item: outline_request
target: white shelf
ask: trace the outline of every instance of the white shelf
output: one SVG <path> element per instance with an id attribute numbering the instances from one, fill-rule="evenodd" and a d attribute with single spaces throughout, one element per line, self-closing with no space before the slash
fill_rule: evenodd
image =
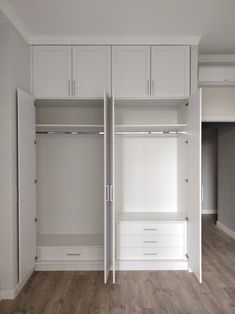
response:
<path id="1" fill-rule="evenodd" d="M 103 245 L 104 239 L 103 241 L 104 235 L 102 234 L 40 234 L 38 235 L 37 236 L 37 246 L 40 247 L 64 247 L 69 246 L 67 247 L 78 246 L 88 246 L 103 247 Z"/>
<path id="2" fill-rule="evenodd" d="M 118 132 L 162 132 L 174 132 L 185 131 L 187 126 L 187 124 L 159 124 L 155 125 L 116 125 L 115 127 L 115 131 Z"/>
<path id="3" fill-rule="evenodd" d="M 68 124 L 37 124 L 36 127 L 36 131 L 39 132 L 48 132 L 59 131 L 64 132 L 68 131 L 70 132 L 72 131 L 77 132 L 81 131 L 82 132 L 103 132 L 104 128 L 104 126 L 102 125 L 86 125 Z"/>
<path id="4" fill-rule="evenodd" d="M 162 107 L 169 106 L 178 107 L 184 105 L 186 105 L 188 102 L 188 98 L 177 97 L 171 98 L 161 98 L 157 97 L 155 98 L 151 97 L 141 98 L 129 98 L 115 97 L 115 105 L 122 105 L 145 106 L 158 106 Z"/>
<path id="5" fill-rule="evenodd" d="M 176 212 L 162 213 L 150 213 L 136 212 L 130 213 L 117 212 L 116 215 L 116 222 L 125 221 L 151 221 L 170 222 L 174 222 L 178 221 L 182 222 L 186 221 L 187 214 L 183 213 Z"/>

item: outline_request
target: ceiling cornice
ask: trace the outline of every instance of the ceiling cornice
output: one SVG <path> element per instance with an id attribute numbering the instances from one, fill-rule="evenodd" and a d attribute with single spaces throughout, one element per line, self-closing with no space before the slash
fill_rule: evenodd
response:
<path id="1" fill-rule="evenodd" d="M 136 45 L 194 45 L 198 46 L 201 36 L 147 36 L 149 35 L 143 36 L 123 36 L 111 35 L 109 36 L 32 36 L 30 40 L 30 45 L 87 45 L 91 44 L 104 45 L 121 45 L 123 44 Z"/>
<path id="2" fill-rule="evenodd" d="M 11 23 L 21 35 L 25 40 L 26 42 L 30 44 L 31 36 L 30 32 L 28 31 L 23 22 L 19 19 L 6 0 L 0 0 L 0 9 L 5 15 Z"/>
<path id="3" fill-rule="evenodd" d="M 207 54 L 209 55 L 199 55 L 199 64 L 211 64 L 228 63 L 235 63 L 235 56 L 234 54 L 226 55 L 211 55 Z"/>

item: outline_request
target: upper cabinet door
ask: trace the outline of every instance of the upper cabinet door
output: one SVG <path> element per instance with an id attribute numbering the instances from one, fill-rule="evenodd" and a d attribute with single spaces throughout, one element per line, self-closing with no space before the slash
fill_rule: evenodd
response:
<path id="1" fill-rule="evenodd" d="M 150 47 L 142 46 L 114 46 L 112 49 L 112 85 L 115 92 L 115 97 L 146 97 L 150 96 Z"/>
<path id="2" fill-rule="evenodd" d="M 73 96 L 81 98 L 103 98 L 104 88 L 109 95 L 111 91 L 111 46 L 77 46 L 73 48 Z"/>
<path id="3" fill-rule="evenodd" d="M 71 80 L 71 47 L 65 46 L 35 46 L 33 49 L 33 92 L 35 97 L 42 98 L 59 98 L 70 97 L 72 89 Z"/>
<path id="4" fill-rule="evenodd" d="M 188 97 L 190 94 L 190 46 L 151 46 L 151 96 L 154 97 L 172 98 L 175 97 Z"/>

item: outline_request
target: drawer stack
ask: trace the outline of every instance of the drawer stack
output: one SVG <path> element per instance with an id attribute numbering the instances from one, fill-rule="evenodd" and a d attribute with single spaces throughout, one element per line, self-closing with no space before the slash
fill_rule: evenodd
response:
<path id="1" fill-rule="evenodd" d="M 185 259 L 185 222 L 119 222 L 117 225 L 117 250 L 116 255 L 118 260 L 139 260 L 162 259 Z"/>

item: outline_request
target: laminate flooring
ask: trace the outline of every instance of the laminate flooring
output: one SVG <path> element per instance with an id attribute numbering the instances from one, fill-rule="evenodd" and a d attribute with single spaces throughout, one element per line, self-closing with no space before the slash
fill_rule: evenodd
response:
<path id="1" fill-rule="evenodd" d="M 185 314 L 193 313 L 202 314 L 206 313 L 217 314 L 235 314 L 235 241 L 216 227 L 214 215 L 203 215 L 203 283 L 199 284 L 193 274 L 186 271 L 139 271 L 117 272 L 117 284 L 103 284 L 103 272 L 35 272 L 31 277 L 23 289 L 14 301 L 0 301 L 0 313 L 31 314 L 66 314 L 79 313 L 83 314 L 90 313 L 115 314 L 155 314 L 167 313 L 172 314 L 176 313 Z"/>

